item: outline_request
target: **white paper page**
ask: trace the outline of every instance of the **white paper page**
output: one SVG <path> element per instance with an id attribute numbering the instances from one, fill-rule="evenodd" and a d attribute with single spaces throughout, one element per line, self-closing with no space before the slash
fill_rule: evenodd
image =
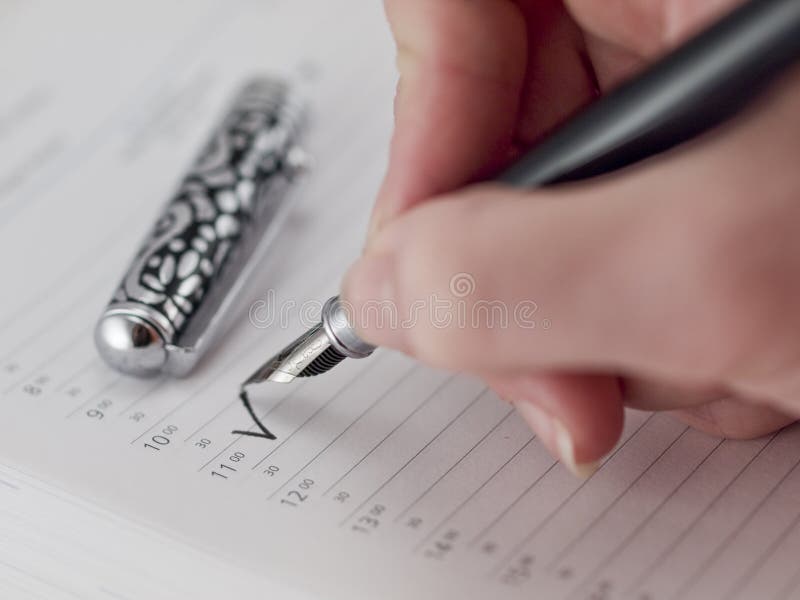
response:
<path id="1" fill-rule="evenodd" d="M 45 482 L 5 467 L 0 470 L 0 485 L 3 489 L 0 528 L 2 547 L 0 554 L 0 598 L 7 600 L 29 598 L 53 600 L 84 598 L 131 599 L 137 598 L 258 597 L 267 595 L 294 600 L 307 600 L 314 597 L 273 579 L 269 580 L 252 571 L 230 564 L 194 547 L 136 524 L 112 511 L 103 509 Z"/>
<path id="2" fill-rule="evenodd" d="M 189 378 L 140 380 L 120 376 L 103 365 L 92 346 L 92 328 L 140 240 L 234 89 L 251 73 L 301 73 L 312 82 L 312 119 L 307 144 L 317 163 L 276 247 L 247 296 L 250 304 L 266 298 L 277 303 L 323 300 L 335 292 L 341 274 L 360 249 L 368 213 L 386 163 L 394 82 L 393 49 L 379 2 L 293 0 L 106 3 L 79 3 L 15 2 L 0 4 L 0 275 L 0 461 L 8 466 L 0 478 L 0 571 L 5 597 L 139 598 L 220 597 L 220 587 L 238 597 L 288 596 L 285 587 L 320 598 L 715 598 L 788 598 L 800 595 L 800 481 L 797 427 L 754 442 L 719 441 L 696 432 L 665 416 L 630 412 L 621 444 L 591 479 L 579 482 L 554 461 L 511 410 L 472 379 L 426 369 L 395 353 L 380 351 L 368 360 L 346 362 L 326 376 L 287 386 L 264 385 L 254 392 L 255 408 L 278 437 L 274 442 L 230 434 L 252 424 L 237 398 L 238 385 L 259 363 L 302 330 L 295 313 L 284 327 L 258 327 L 245 314 Z M 331 241 L 321 253 L 317 242 L 327 235 Z"/>

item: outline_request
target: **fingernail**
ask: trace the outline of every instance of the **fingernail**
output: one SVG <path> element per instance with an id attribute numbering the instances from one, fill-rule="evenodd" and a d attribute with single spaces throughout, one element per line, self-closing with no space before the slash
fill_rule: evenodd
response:
<path id="1" fill-rule="evenodd" d="M 352 306 L 354 327 L 365 340 L 376 345 L 404 349 L 404 333 L 401 326 L 402 316 L 395 299 L 394 261 L 390 254 L 383 253 L 363 255 L 349 270 L 345 276 L 342 288 L 342 298 Z"/>
<path id="2" fill-rule="evenodd" d="M 589 478 L 599 467 L 599 462 L 577 463 L 574 441 L 568 429 L 557 419 L 532 402 L 526 400 L 514 402 L 515 409 L 536 434 L 540 440 L 556 458 L 576 476 L 582 479 Z"/>
<path id="3" fill-rule="evenodd" d="M 554 425 L 556 445 L 558 450 L 558 455 L 561 461 L 573 474 L 582 479 L 586 479 L 595 473 L 599 467 L 599 463 L 596 461 L 585 463 L 578 463 L 576 459 L 575 446 L 573 439 L 571 435 L 561 422 L 555 420 Z"/>

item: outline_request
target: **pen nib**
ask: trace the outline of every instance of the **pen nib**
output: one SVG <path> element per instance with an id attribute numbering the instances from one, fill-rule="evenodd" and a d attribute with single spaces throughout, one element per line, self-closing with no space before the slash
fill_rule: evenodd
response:
<path id="1" fill-rule="evenodd" d="M 344 317 L 341 304 L 337 296 L 328 301 L 323 309 L 322 321 L 295 340 L 263 365 L 244 382 L 243 386 L 269 381 L 283 383 L 288 383 L 299 377 L 309 377 L 322 374 L 332 369 L 347 357 L 364 358 L 372 353 L 374 347 L 360 340 L 355 334 Z"/>
<path id="2" fill-rule="evenodd" d="M 281 383 L 288 383 L 299 377 L 320 374 L 328 370 L 345 358 L 332 347 L 322 324 L 316 326 L 295 340 L 280 352 L 265 363 L 243 384 L 244 386 L 269 381 Z"/>

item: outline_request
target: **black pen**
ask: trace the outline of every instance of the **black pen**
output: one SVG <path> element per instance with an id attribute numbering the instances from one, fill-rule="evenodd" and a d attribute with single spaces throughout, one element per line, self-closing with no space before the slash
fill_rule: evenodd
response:
<path id="1" fill-rule="evenodd" d="M 589 106 L 531 150 L 497 178 L 498 182 L 517 187 L 536 187 L 586 179 L 620 169 L 686 142 L 731 118 L 765 92 L 778 77 L 800 58 L 800 0 L 751 0 L 657 62 L 648 69 Z M 359 338 L 351 327 L 339 297 L 333 297 L 325 305 L 321 322 L 263 365 L 242 386 L 267 381 L 288 382 L 295 379 L 324 373 L 347 357 L 362 358 L 370 355 L 375 348 Z"/>

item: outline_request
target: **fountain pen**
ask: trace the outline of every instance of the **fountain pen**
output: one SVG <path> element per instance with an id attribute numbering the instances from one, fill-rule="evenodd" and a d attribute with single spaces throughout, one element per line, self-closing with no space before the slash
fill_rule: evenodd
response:
<path id="1" fill-rule="evenodd" d="M 645 71 L 589 105 L 527 153 L 495 180 L 500 183 L 518 187 L 535 187 L 582 180 L 617 170 L 658 154 L 696 137 L 732 118 L 765 92 L 776 79 L 800 58 L 800 0 L 750 0 L 659 60 Z M 242 386 L 267 381 L 286 382 L 327 372 L 346 358 L 365 358 L 376 348 L 361 339 L 350 325 L 341 300 L 335 296 L 324 305 L 320 323 L 296 340 L 256 371 Z"/>

